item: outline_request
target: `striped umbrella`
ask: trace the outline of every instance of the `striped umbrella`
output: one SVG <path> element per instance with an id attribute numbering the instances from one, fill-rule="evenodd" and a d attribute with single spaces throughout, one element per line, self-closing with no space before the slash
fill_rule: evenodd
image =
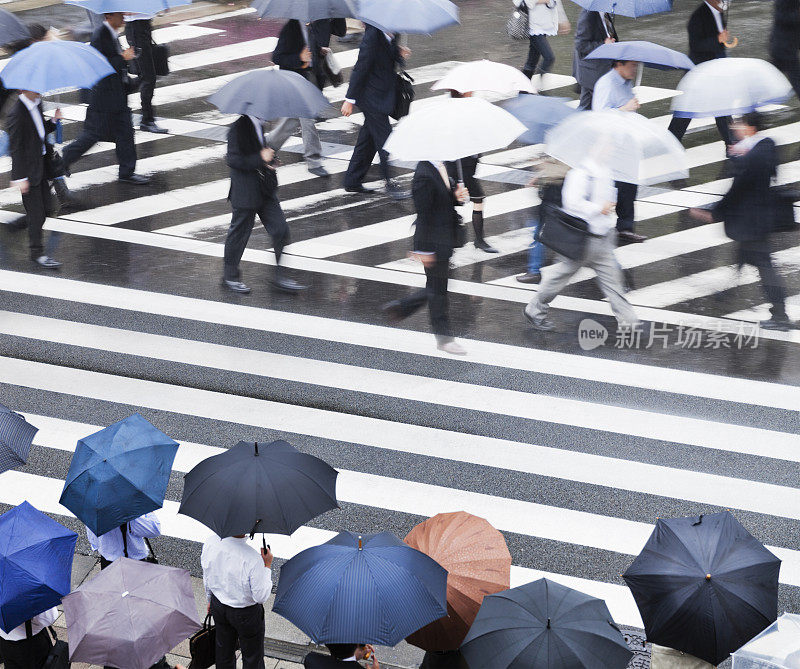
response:
<path id="1" fill-rule="evenodd" d="M 0 404 L 0 473 L 26 463 L 34 435 L 35 436 L 39 429 L 28 423 L 23 416 Z"/>

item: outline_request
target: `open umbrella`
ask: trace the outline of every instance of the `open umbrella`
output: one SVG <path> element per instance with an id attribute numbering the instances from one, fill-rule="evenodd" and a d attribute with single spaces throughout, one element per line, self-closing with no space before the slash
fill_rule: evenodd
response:
<path id="1" fill-rule="evenodd" d="M 523 94 L 509 100 L 503 101 L 500 106 L 524 124 L 527 129 L 517 140 L 527 144 L 538 144 L 544 142 L 546 132 L 555 127 L 567 117 L 577 113 L 577 110 L 567 105 L 567 98 L 558 98 L 546 96 Z"/>
<path id="2" fill-rule="evenodd" d="M 133 13 L 154 14 L 176 6 L 191 4 L 192 0 L 64 0 L 66 4 L 70 4 L 84 8 L 97 14 L 112 13 L 116 12 Z"/>
<path id="3" fill-rule="evenodd" d="M 421 34 L 430 35 L 444 28 L 459 24 L 459 15 L 457 6 L 449 0 L 360 0 L 358 18 L 388 33 Z"/>
<path id="4" fill-rule="evenodd" d="M 357 15 L 357 0 L 255 0 L 251 6 L 256 9 L 258 16 L 264 18 L 270 17 L 274 18 L 295 19 L 305 23 L 323 19 L 353 17 Z"/>
<path id="5" fill-rule="evenodd" d="M 0 474 L 16 466 L 24 464 L 27 460 L 34 436 L 39 429 L 28 423 L 23 416 L 0 404 Z"/>
<path id="6" fill-rule="evenodd" d="M 530 79 L 517 69 L 508 65 L 483 59 L 483 60 L 464 63 L 456 66 L 432 86 L 432 90 L 455 90 L 462 93 L 474 91 L 490 91 L 502 94 L 512 94 L 522 92 L 535 93 Z"/>
<path id="7" fill-rule="evenodd" d="M 201 522 L 222 538 L 249 533 L 269 533 L 290 535 L 301 525 L 326 511 L 338 507 L 335 491 L 338 472 L 323 461 L 311 455 L 302 453 L 285 441 L 279 440 L 266 444 L 241 442 L 225 452 L 202 461 L 185 475 L 183 494 L 179 512 Z"/>
<path id="8" fill-rule="evenodd" d="M 678 69 L 691 70 L 695 64 L 684 54 L 660 45 L 645 41 L 623 41 L 600 45 L 587 55 L 587 59 L 619 60 L 638 61 L 639 65 L 635 86 L 640 86 L 644 66 L 662 70 Z"/>
<path id="9" fill-rule="evenodd" d="M 578 5 L 590 11 L 606 12 L 612 15 L 621 15 L 636 18 L 648 15 L 670 11 L 672 10 L 673 0 L 573 0 Z"/>
<path id="10" fill-rule="evenodd" d="M 672 99 L 672 109 L 675 116 L 687 118 L 701 118 L 738 115 L 752 111 L 759 107 L 783 102 L 791 96 L 792 88 L 787 78 L 773 65 L 763 60 L 751 58 L 719 58 L 699 64 L 684 76 L 676 88 L 681 94 Z"/>
<path id="11" fill-rule="evenodd" d="M 127 418 L 78 441 L 61 496 L 60 502 L 85 524 L 95 535 L 99 536 L 122 524 L 162 507 L 168 481 L 178 444 L 136 413 Z"/>
<path id="12" fill-rule="evenodd" d="M 148 669 L 169 651 L 201 628 L 189 572 L 181 569 L 123 558 L 119 559 L 64 598 L 63 605 L 66 619 L 71 661 L 113 666 L 122 669 Z"/>
<path id="13" fill-rule="evenodd" d="M 776 619 L 780 560 L 756 540 L 728 511 L 719 513 L 676 519 L 660 519 L 642 551 L 623 576 L 639 608 L 649 641 L 686 652 L 716 665 Z"/>
<path id="14" fill-rule="evenodd" d="M 461 511 L 438 514 L 414 527 L 404 540 L 407 544 L 431 557 L 447 571 L 447 616 L 433 622 L 409 636 L 408 642 L 427 651 L 455 650 L 459 648 L 476 616 L 485 596 L 510 588 L 510 575 L 511 557 L 503 535 L 484 519 Z"/>
<path id="15" fill-rule="evenodd" d="M 26 501 L 0 516 L 0 629 L 8 632 L 34 616 L 57 605 L 71 589 L 71 569 L 77 538 L 76 533 L 66 528 L 35 508 Z"/>
<path id="16" fill-rule="evenodd" d="M 540 579 L 525 585 L 485 597 L 482 605 L 461 649 L 471 669 L 501 669 L 521 667 L 534 667 L 541 669 L 624 669 L 632 656 L 621 633 L 614 623 L 604 601 L 546 579 Z"/>
<path id="17" fill-rule="evenodd" d="M 26 25 L 14 14 L 4 9 L 0 9 L 0 45 L 6 45 L 16 41 L 25 40 L 30 38 L 30 33 Z"/>
<path id="18" fill-rule="evenodd" d="M 223 113 L 251 115 L 265 121 L 286 117 L 293 118 L 316 118 L 330 103 L 316 86 L 296 72 L 275 69 L 252 71 L 229 82 L 208 98 L 210 102 L 219 108 Z"/>
<path id="19" fill-rule="evenodd" d="M 800 669 L 800 615 L 788 613 L 784 613 L 766 629 L 732 654 L 733 669 Z"/>
<path id="20" fill-rule="evenodd" d="M 447 572 L 430 557 L 410 547 L 388 532 L 371 535 L 359 535 L 348 532 L 342 532 L 324 544 L 304 550 L 283 564 L 273 609 L 298 627 L 317 643 L 371 643 L 394 646 L 409 634 L 446 614 L 446 586 Z"/>

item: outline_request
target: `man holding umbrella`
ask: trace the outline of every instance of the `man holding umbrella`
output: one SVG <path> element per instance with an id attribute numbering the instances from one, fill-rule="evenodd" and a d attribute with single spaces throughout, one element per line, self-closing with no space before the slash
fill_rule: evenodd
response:
<path id="1" fill-rule="evenodd" d="M 121 557 L 126 557 L 136 560 L 145 560 L 150 552 L 147 540 L 161 535 L 160 521 L 154 513 L 148 513 L 97 537 L 90 529 L 86 528 L 87 538 L 92 549 L 99 552 L 101 569 L 104 569 Z"/>

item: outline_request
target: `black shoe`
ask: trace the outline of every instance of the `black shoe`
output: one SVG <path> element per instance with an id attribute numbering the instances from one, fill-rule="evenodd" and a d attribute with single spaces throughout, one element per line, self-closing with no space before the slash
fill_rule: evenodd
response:
<path id="1" fill-rule="evenodd" d="M 625 242 L 632 243 L 642 243 L 648 239 L 646 236 L 637 234 L 631 231 L 619 231 L 618 234 L 618 239 Z"/>
<path id="2" fill-rule="evenodd" d="M 495 254 L 500 252 L 497 249 L 488 244 L 485 240 L 481 239 L 481 240 L 475 239 L 474 244 L 475 248 L 479 249 L 487 253 Z"/>
<path id="3" fill-rule="evenodd" d="M 61 266 L 61 263 L 45 255 L 42 255 L 32 261 L 44 268 L 51 269 L 55 269 Z"/>
<path id="4" fill-rule="evenodd" d="M 79 208 L 81 204 L 78 200 L 71 196 L 59 200 L 58 211 L 59 215 L 71 213 L 75 211 Z"/>
<path id="5" fill-rule="evenodd" d="M 240 281 L 234 281 L 223 279 L 222 282 L 225 287 L 234 292 L 244 294 L 249 293 L 251 289 L 244 283 Z"/>
<path id="6" fill-rule="evenodd" d="M 381 309 L 385 315 L 390 324 L 394 324 L 400 322 L 404 317 L 400 310 L 401 304 L 399 300 L 394 300 L 382 305 Z"/>
<path id="7" fill-rule="evenodd" d="M 350 187 L 345 187 L 344 189 L 346 193 L 353 194 L 372 194 L 376 192 L 376 189 L 367 188 L 360 184 L 359 185 Z"/>
<path id="8" fill-rule="evenodd" d="M 540 331 L 553 331 L 555 328 L 554 324 L 543 315 L 534 317 L 528 314 L 527 307 L 523 309 L 523 314 L 533 328 Z"/>
<path id="9" fill-rule="evenodd" d="M 772 317 L 768 320 L 760 321 L 759 326 L 761 329 L 777 331 L 788 331 L 794 328 L 794 324 L 787 317 L 779 318 Z"/>
<path id="10" fill-rule="evenodd" d="M 136 185 L 149 185 L 150 181 L 149 177 L 144 176 L 136 174 L 132 174 L 125 177 L 119 177 L 119 181 Z"/>
<path id="11" fill-rule="evenodd" d="M 159 134 L 167 134 L 168 130 L 164 128 L 159 126 L 154 122 L 148 122 L 144 123 L 141 123 L 139 127 L 141 131 Z"/>
<path id="12" fill-rule="evenodd" d="M 288 292 L 298 292 L 306 290 L 308 286 L 300 283 L 293 279 L 283 276 L 279 276 L 274 278 L 272 282 L 274 286 L 281 290 Z"/>
<path id="13" fill-rule="evenodd" d="M 527 272 L 517 276 L 515 281 L 525 284 L 536 284 L 540 283 L 541 279 L 541 274 L 537 272 L 535 273 Z"/>
<path id="14" fill-rule="evenodd" d="M 312 167 L 308 168 L 309 173 L 319 177 L 330 177 L 330 173 L 322 166 Z"/>

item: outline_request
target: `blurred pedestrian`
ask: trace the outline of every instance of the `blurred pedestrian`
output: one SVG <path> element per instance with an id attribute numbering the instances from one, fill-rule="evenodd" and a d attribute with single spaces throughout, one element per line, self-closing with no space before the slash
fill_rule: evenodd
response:
<path id="1" fill-rule="evenodd" d="M 410 195 L 390 180 L 388 155 L 383 147 L 391 131 L 389 116 L 394 111 L 396 95 L 396 81 L 395 70 L 398 65 L 402 67 L 411 53 L 409 49 L 400 46 L 398 34 L 388 33 L 368 24 L 359 51 L 358 58 L 352 72 L 346 98 L 341 109 L 343 116 L 349 117 L 357 104 L 364 117 L 364 122 L 359 132 L 356 144 L 344 178 L 344 188 L 348 193 L 363 194 L 373 192 L 362 185 L 376 152 L 379 156 L 382 175 L 386 182 L 387 193 L 394 199 L 404 199 Z"/>
<path id="2" fill-rule="evenodd" d="M 610 69 L 610 62 L 602 59 L 586 59 L 587 55 L 601 45 L 618 41 L 617 33 L 615 29 L 612 17 L 607 13 L 582 9 L 577 22 L 575 36 L 575 43 L 573 57 L 573 74 L 580 88 L 580 98 L 578 110 L 591 110 L 593 89 L 598 79 Z"/>
<path id="3" fill-rule="evenodd" d="M 278 182 L 273 163 L 275 150 L 267 146 L 263 131 L 262 121 L 253 116 L 242 115 L 231 127 L 228 133 L 226 163 L 230 169 L 231 185 L 228 198 L 233 209 L 232 220 L 225 240 L 223 283 L 231 291 L 239 293 L 250 293 L 250 288 L 241 281 L 240 263 L 252 231 L 257 214 L 272 240 L 276 264 L 273 282 L 278 288 L 291 292 L 305 290 L 305 286 L 286 276 L 280 263 L 283 249 L 289 238 L 289 229 L 277 196 Z"/>
<path id="4" fill-rule="evenodd" d="M 166 134 L 168 130 L 156 124 L 154 111 L 152 103 L 157 77 L 154 51 L 156 46 L 153 38 L 152 15 L 146 14 L 130 14 L 126 16 L 125 31 L 125 36 L 130 47 L 134 49 L 135 59 L 130 62 L 135 63 L 140 85 L 139 89 L 141 104 L 141 119 L 139 127 L 140 131 L 162 134 Z"/>
<path id="5" fill-rule="evenodd" d="M 358 662 L 365 661 L 367 669 L 380 669 L 373 647 L 368 644 L 325 644 L 330 653 L 330 656 L 314 652 L 308 653 L 304 659 L 303 665 L 305 669 L 356 669 L 361 666 Z"/>
<path id="6" fill-rule="evenodd" d="M 769 187 L 777 169 L 777 150 L 773 140 L 761 134 L 764 127 L 763 116 L 756 111 L 745 115 L 732 126 L 738 141 L 731 149 L 734 176 L 730 189 L 710 210 L 691 209 L 690 213 L 696 218 L 705 222 L 724 221 L 725 234 L 736 242 L 737 256 L 739 268 L 746 264 L 756 267 L 760 275 L 764 292 L 771 305 L 771 318 L 760 323 L 761 328 L 786 331 L 793 326 L 787 315 L 785 307 L 786 290 L 783 281 L 774 267 L 770 251 L 769 237 L 774 227 L 774 199 Z"/>
<path id="7" fill-rule="evenodd" d="M 53 624 L 60 615 L 57 606 L 41 613 L 7 633 L 0 629 L 0 659 L 4 664 L 5 669 L 42 669 L 53 646 L 53 642 L 47 628 Z"/>
<path id="8" fill-rule="evenodd" d="M 87 527 L 86 531 L 88 540 L 91 548 L 100 554 L 100 565 L 103 570 L 120 557 L 143 561 L 150 555 L 150 548 L 147 540 L 161 535 L 161 525 L 157 516 L 153 513 L 149 513 L 113 529 L 98 537 Z"/>
<path id="9" fill-rule="evenodd" d="M 526 62 L 522 69 L 523 74 L 531 79 L 536 74 L 540 75 L 538 91 L 544 90 L 544 75 L 549 73 L 555 61 L 555 57 L 548 41 L 548 36 L 569 33 L 570 25 L 563 8 L 562 0 L 513 0 L 515 6 L 520 7 L 524 6 L 527 11 L 529 20 L 529 49 Z"/>
<path id="10" fill-rule="evenodd" d="M 438 349 L 454 355 L 463 355 L 467 352 L 454 338 L 450 322 L 447 289 L 450 270 L 450 259 L 456 247 L 463 245 L 460 236 L 461 221 L 455 209 L 459 202 L 464 203 L 469 197 L 467 189 L 453 181 L 448 174 L 445 164 L 421 161 L 417 164 L 412 183 L 412 193 L 417 214 L 412 257 L 423 264 L 426 277 L 426 287 L 400 300 L 396 300 L 384 305 L 384 310 L 390 320 L 396 322 L 409 316 L 427 303 Z"/>
<path id="11" fill-rule="evenodd" d="M 622 111 L 635 112 L 640 108 L 640 104 L 634 93 L 633 84 L 640 62 L 630 60 L 628 61 L 613 61 L 612 69 L 596 81 L 592 102 L 592 110 L 614 109 Z M 634 222 L 635 214 L 634 207 L 638 189 L 636 184 L 618 181 L 614 183 L 617 189 L 617 200 L 616 205 L 618 238 L 622 241 L 636 243 L 644 242 L 648 237 L 634 233 Z"/>
<path id="12" fill-rule="evenodd" d="M 773 23 L 769 45 L 769 53 L 773 64 L 787 76 L 796 94 L 800 99 L 800 0 L 775 0 L 774 6 Z"/>
<path id="13" fill-rule="evenodd" d="M 726 44 L 730 39 L 726 24 L 726 18 L 722 11 L 721 0 L 705 0 L 695 9 L 690 18 L 687 25 L 689 44 L 689 57 L 695 65 L 715 59 L 726 57 Z M 680 142 L 690 124 L 691 118 L 673 117 L 668 129 Z M 721 138 L 728 148 L 732 142 L 729 126 L 732 119 L 727 116 L 715 118 L 716 125 Z"/>
<path id="14" fill-rule="evenodd" d="M 460 650 L 452 650 L 448 651 L 426 651 L 419 669 L 469 669 L 465 659 Z"/>
<path id="15" fill-rule="evenodd" d="M 81 135 L 64 149 L 63 159 L 68 175 L 71 166 L 99 141 L 111 141 L 115 143 L 117 159 L 119 164 L 119 181 L 137 185 L 149 184 L 149 178 L 136 174 L 135 169 L 137 157 L 131 111 L 128 105 L 128 94 L 136 88 L 128 74 L 128 63 L 136 57 L 133 48 L 122 49 L 118 37 L 118 32 L 125 24 L 124 14 L 119 12 L 105 14 L 103 24 L 96 29 L 90 42 L 109 62 L 115 71 L 97 83 L 92 90 Z"/>
<path id="16" fill-rule="evenodd" d="M 265 622 L 263 605 L 269 598 L 272 588 L 271 566 L 274 558 L 268 546 L 259 553 L 248 545 L 244 535 L 220 539 L 213 534 L 203 545 L 201 556 L 204 586 L 208 602 L 208 610 L 213 617 L 216 628 L 216 669 L 232 669 L 236 666 L 235 655 L 237 638 L 240 646 L 243 669 L 264 669 L 264 650 Z"/>
<path id="17" fill-rule="evenodd" d="M 347 44 L 359 42 L 363 37 L 365 30 L 365 25 L 361 20 L 350 18 L 346 18 L 346 30 L 344 35 L 338 38 L 338 43 Z"/>

